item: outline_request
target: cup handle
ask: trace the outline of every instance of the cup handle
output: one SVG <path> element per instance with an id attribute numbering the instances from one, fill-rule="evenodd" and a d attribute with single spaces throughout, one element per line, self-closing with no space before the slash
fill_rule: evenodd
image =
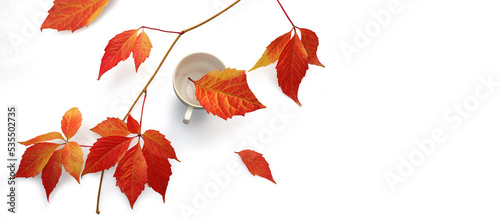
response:
<path id="1" fill-rule="evenodd" d="M 186 112 L 184 116 L 183 123 L 188 124 L 189 124 L 193 111 L 194 107 L 192 106 L 188 106 Z"/>

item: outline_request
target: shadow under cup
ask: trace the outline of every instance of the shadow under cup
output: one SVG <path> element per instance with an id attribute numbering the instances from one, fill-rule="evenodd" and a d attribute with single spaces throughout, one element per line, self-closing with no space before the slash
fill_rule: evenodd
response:
<path id="1" fill-rule="evenodd" d="M 197 99 L 195 93 L 196 91 L 194 83 L 189 80 L 190 77 L 194 81 L 198 80 L 208 73 L 215 70 L 219 70 L 221 71 L 225 69 L 224 64 L 216 57 L 210 54 L 206 53 L 195 53 L 187 56 L 180 61 L 175 70 L 173 77 L 173 84 L 174 90 L 178 98 L 188 107 L 185 115 L 183 121 L 187 125 L 189 122 L 194 108 L 199 109 L 203 109 L 203 108 Z"/>

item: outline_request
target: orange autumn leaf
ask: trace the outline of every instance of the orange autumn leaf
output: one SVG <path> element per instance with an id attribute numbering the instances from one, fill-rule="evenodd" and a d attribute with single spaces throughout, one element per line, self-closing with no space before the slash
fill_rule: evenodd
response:
<path id="1" fill-rule="evenodd" d="M 127 124 L 120 119 L 116 118 L 107 118 L 107 120 L 103 121 L 93 128 L 90 130 L 98 134 L 102 137 L 113 136 L 126 136 L 130 134 L 131 133 L 128 129 Z"/>
<path id="2" fill-rule="evenodd" d="M 64 166 L 66 171 L 71 175 L 79 182 L 80 174 L 82 169 L 83 159 L 83 153 L 79 144 L 68 140 L 75 135 L 81 126 L 82 116 L 78 108 L 72 108 L 65 113 L 61 121 L 61 128 L 66 137 L 66 139 L 58 132 L 52 132 L 38 136 L 25 142 L 18 143 L 29 146 L 24 153 L 15 177 L 33 177 L 42 172 L 42 180 L 46 191 L 47 199 L 49 201 L 49 196 L 57 184 L 62 171 L 62 166 Z M 46 141 L 57 140 L 63 141 L 66 143 L 55 143 Z M 62 150 L 57 148 L 62 146 Z"/>
<path id="3" fill-rule="evenodd" d="M 168 160 L 173 159 L 178 160 L 174 149 L 164 135 L 157 131 L 153 130 L 147 130 L 141 134 L 141 125 L 130 114 L 125 122 L 116 118 L 108 118 L 90 130 L 99 134 L 104 137 L 98 139 L 91 148 L 85 164 L 82 175 L 102 171 L 110 168 L 118 164 L 114 175 L 117 180 L 117 185 L 127 197 L 132 208 L 136 200 L 143 190 L 146 183 L 155 191 L 159 193 L 165 202 L 165 194 L 171 173 L 171 165 Z M 129 147 L 136 138 L 140 139 L 134 147 L 128 149 Z M 140 145 L 141 143 L 140 138 L 144 141 L 142 151 Z"/>
<path id="4" fill-rule="evenodd" d="M 41 26 L 41 30 L 48 28 L 55 29 L 59 31 L 68 30 L 73 32 L 85 26 L 87 26 L 98 17 L 101 13 L 104 7 L 108 4 L 109 0 L 55 0 L 54 5 L 48 12 L 49 14 Z"/>
<path id="5" fill-rule="evenodd" d="M 244 116 L 245 114 L 266 107 L 259 102 L 248 86 L 245 71 L 228 68 L 222 71 L 217 70 L 210 72 L 197 81 L 190 80 L 195 84 L 196 90 L 196 96 L 201 105 L 206 109 L 207 113 L 211 113 L 224 119 L 232 118 L 235 115 L 240 115 Z"/>
<path id="6" fill-rule="evenodd" d="M 301 105 L 298 99 L 298 94 L 299 86 L 308 69 L 308 55 L 297 34 L 295 34 L 290 42 L 286 46 L 280 56 L 277 66 L 276 65 L 277 73 L 278 83 L 284 93 L 298 104 Z"/>
<path id="7" fill-rule="evenodd" d="M 244 163 L 251 174 L 255 176 L 255 175 L 260 176 L 267 179 L 276 184 L 272 176 L 270 168 L 268 163 L 263 156 L 259 153 L 252 150 L 243 150 L 239 152 L 236 152 L 241 158 Z"/>
<path id="8" fill-rule="evenodd" d="M 62 164 L 63 164 L 66 171 L 78 181 L 76 182 L 80 182 L 80 175 L 82 171 L 83 161 L 83 153 L 78 143 L 74 142 L 69 142 L 61 149 L 62 151 L 61 156 L 62 160 Z"/>
<path id="9" fill-rule="evenodd" d="M 152 47 L 151 41 L 150 40 L 146 33 L 143 31 L 136 37 L 136 42 L 133 49 L 133 55 L 136 71 L 138 71 L 139 66 L 148 58 Z"/>
<path id="10" fill-rule="evenodd" d="M 38 143 L 54 140 L 58 139 L 60 140 L 64 140 L 64 138 L 61 133 L 57 132 L 49 132 L 49 133 L 41 135 L 38 136 L 27 141 L 22 142 L 18 142 L 23 145 L 28 146 Z"/>
<path id="11" fill-rule="evenodd" d="M 291 36 L 291 31 L 277 38 L 268 45 L 265 51 L 261 57 L 250 71 L 257 69 L 257 68 L 266 66 L 275 62 L 278 60 L 283 50 L 287 44 L 290 40 Z"/>
<path id="12" fill-rule="evenodd" d="M 132 52 L 134 53 L 133 57 L 134 59 L 136 70 L 137 71 L 141 63 L 143 63 L 148 56 L 151 50 L 152 46 L 149 38 L 143 30 L 138 36 L 139 29 L 134 29 L 125 31 L 117 35 L 111 39 L 105 49 L 105 52 L 101 60 L 101 64 L 98 79 L 99 80 L 103 74 L 114 67 L 120 62 L 125 60 L 129 57 Z"/>
<path id="13" fill-rule="evenodd" d="M 68 140 L 76 134 L 78 130 L 81 126 L 83 120 L 82 119 L 82 115 L 78 109 L 79 108 L 72 108 L 66 112 L 61 122 L 61 129 L 67 140 Z"/>
<path id="14" fill-rule="evenodd" d="M 24 153 L 18 170 L 15 177 L 23 177 L 27 178 L 29 177 L 33 177 L 39 174 L 43 169 L 56 149 L 60 144 L 51 143 L 42 143 L 38 143 L 33 145 L 27 149 Z"/>

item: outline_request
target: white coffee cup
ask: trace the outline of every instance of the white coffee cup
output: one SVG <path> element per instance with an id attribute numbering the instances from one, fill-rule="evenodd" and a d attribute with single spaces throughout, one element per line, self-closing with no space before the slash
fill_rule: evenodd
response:
<path id="1" fill-rule="evenodd" d="M 187 110 L 184 116 L 183 123 L 188 124 L 190 120 L 192 115 L 193 109 L 203 109 L 203 108 L 197 99 L 195 94 L 196 90 L 194 83 L 189 80 L 188 77 L 195 81 L 198 80 L 208 73 L 215 70 L 219 70 L 221 71 L 225 69 L 224 64 L 216 57 L 210 54 L 206 53 L 195 53 L 187 56 L 182 59 L 178 64 L 173 75 L 173 84 L 174 90 L 178 98 L 187 106 Z"/>

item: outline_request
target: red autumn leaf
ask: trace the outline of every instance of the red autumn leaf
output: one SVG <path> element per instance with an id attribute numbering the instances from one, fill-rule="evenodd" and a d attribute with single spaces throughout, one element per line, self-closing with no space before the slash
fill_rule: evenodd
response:
<path id="1" fill-rule="evenodd" d="M 308 55 L 297 34 L 295 34 L 290 42 L 288 42 L 280 56 L 279 60 L 276 67 L 277 71 L 278 83 L 284 93 L 288 96 L 298 104 L 301 105 L 298 99 L 298 92 L 300 83 L 302 79 L 305 75 L 308 68 Z"/>
<path id="2" fill-rule="evenodd" d="M 141 135 L 141 126 L 130 114 L 125 122 L 115 118 L 109 118 L 90 130 L 102 135 L 107 135 L 98 139 L 90 149 L 82 176 L 88 173 L 92 173 L 108 169 L 118 164 L 115 174 L 117 181 L 117 185 L 127 197 L 132 208 L 136 200 L 143 190 L 145 182 L 154 190 L 162 195 L 165 202 L 165 194 L 171 173 L 171 166 L 168 160 L 173 159 L 178 160 L 174 150 L 169 141 L 160 132 L 153 130 L 147 130 Z M 127 151 L 128 147 L 135 138 L 143 139 L 144 146 L 141 151 L 140 141 L 133 147 Z M 133 137 L 127 136 L 130 134 L 137 134 Z"/>
<path id="3" fill-rule="evenodd" d="M 292 31 L 290 31 L 281 36 L 277 38 L 268 45 L 265 52 L 264 52 L 262 56 L 257 62 L 252 69 L 248 70 L 251 71 L 260 67 L 263 67 L 273 63 L 277 61 L 278 60 L 280 55 L 287 44 L 290 40 Z"/>
<path id="4" fill-rule="evenodd" d="M 59 31 L 68 30 L 74 31 L 88 25 L 99 16 L 104 7 L 108 4 L 109 0 L 55 0 L 54 5 L 48 12 L 49 14 L 41 26 L 41 30 L 48 28 L 55 29 Z"/>
<path id="5" fill-rule="evenodd" d="M 93 128 L 90 130 L 98 134 L 102 137 L 113 136 L 126 136 L 130 134 L 131 133 L 128 129 L 127 124 L 121 120 L 117 118 L 107 118 L 107 120 L 103 121 Z"/>
<path id="6" fill-rule="evenodd" d="M 169 181 L 169 179 L 172 174 L 171 168 L 171 164 L 169 163 L 168 158 L 162 157 L 161 150 L 153 145 L 146 145 L 146 141 L 143 149 L 143 153 L 146 161 L 147 167 L 148 186 L 157 192 L 162 195 L 163 200 L 165 203 L 165 195 L 166 191 Z"/>
<path id="7" fill-rule="evenodd" d="M 139 123 L 130 115 L 129 115 L 127 119 L 127 128 L 131 133 L 140 134 L 141 132 L 141 127 Z"/>
<path id="8" fill-rule="evenodd" d="M 152 47 L 151 43 L 148 37 L 144 31 L 137 35 L 139 29 L 134 29 L 132 30 L 125 31 L 117 35 L 111 39 L 105 49 L 105 52 L 101 60 L 101 64 L 98 79 L 99 80 L 103 74 L 109 70 L 117 65 L 120 61 L 124 61 L 129 57 L 132 52 L 134 53 L 133 57 L 135 62 L 136 72 L 142 62 L 143 63 L 147 57 L 148 57 Z"/>
<path id="9" fill-rule="evenodd" d="M 138 29 L 131 30 L 125 31 L 117 35 L 111 39 L 105 49 L 105 53 L 102 58 L 101 63 L 98 80 L 103 74 L 109 70 L 117 65 L 120 61 L 124 61 L 129 57 L 133 50 L 136 41 Z"/>
<path id="10" fill-rule="evenodd" d="M 277 38 L 267 46 L 266 50 L 261 57 L 250 71 L 260 67 L 266 66 L 277 61 L 278 61 L 276 68 L 277 70 L 277 76 L 279 85 L 283 92 L 298 104 L 301 105 L 298 99 L 298 94 L 299 86 L 308 69 L 309 64 L 317 65 L 323 67 L 324 67 L 317 57 L 317 50 L 319 43 L 317 35 L 312 31 L 308 29 L 295 27 L 294 30 L 295 31 L 294 36 L 290 39 L 292 30 Z M 301 35 L 300 39 L 296 29 L 299 29 Z"/>
<path id="11" fill-rule="evenodd" d="M 56 149 L 61 144 L 49 143 L 43 142 L 45 143 L 38 143 L 33 145 L 27 149 L 23 155 L 19 168 L 16 174 L 16 177 L 33 177 L 39 174 L 45 166 Z"/>
<path id="12" fill-rule="evenodd" d="M 28 146 L 38 143 L 54 140 L 58 139 L 63 140 L 64 140 L 64 138 L 61 133 L 57 132 L 49 132 L 49 133 L 41 135 L 38 136 L 27 141 L 22 142 L 18 142 L 23 145 Z"/>
<path id="13" fill-rule="evenodd" d="M 142 136 L 142 137 L 144 141 L 144 148 L 148 148 L 152 152 L 162 158 L 168 159 L 174 159 L 178 161 L 175 151 L 168 140 L 166 139 L 164 135 L 157 131 L 153 130 L 147 130 Z"/>
<path id="14" fill-rule="evenodd" d="M 28 146 L 22 157 L 16 177 L 33 177 L 42 172 L 42 178 L 43 184 L 46 190 L 47 199 L 57 184 L 62 171 L 63 164 L 66 171 L 71 175 L 79 182 L 83 161 L 83 153 L 79 144 L 68 140 L 76 134 L 80 127 L 82 120 L 80 111 L 76 108 L 72 108 L 65 113 L 61 121 L 61 129 L 67 138 L 66 140 L 60 132 L 52 132 L 38 136 L 25 142 L 18 143 Z M 58 140 L 65 141 L 65 143 L 59 143 L 45 142 L 52 140 Z M 62 149 L 56 149 L 62 145 Z"/>
<path id="15" fill-rule="evenodd" d="M 276 184 L 272 176 L 270 168 L 268 163 L 263 156 L 259 153 L 252 150 L 242 150 L 244 151 L 237 152 L 248 169 L 251 174 L 255 176 L 255 175 L 260 176 L 267 179 Z"/>
<path id="16" fill-rule="evenodd" d="M 135 64 L 136 71 L 138 71 L 140 64 L 144 62 L 149 56 L 152 46 L 150 39 L 144 31 L 142 31 L 137 37 L 136 42 L 134 46 L 133 52 L 133 56 Z"/>
<path id="17" fill-rule="evenodd" d="M 76 134 L 82 123 L 82 115 L 78 109 L 79 108 L 72 108 L 66 112 L 61 122 L 61 128 L 64 135 L 66 136 L 67 140 L 68 140 Z"/>
<path id="18" fill-rule="evenodd" d="M 118 136 L 109 136 L 107 137 L 99 138 L 90 149 L 83 171 L 82 176 L 88 173 L 93 173 L 105 170 L 110 168 L 114 166 L 120 160 L 127 150 L 131 143 L 133 138 Z"/>
<path id="19" fill-rule="evenodd" d="M 139 144 L 137 144 L 128 151 L 119 162 L 114 175 L 117 181 L 117 186 L 119 186 L 121 191 L 126 195 L 129 200 L 131 208 L 133 208 L 133 205 L 138 197 L 144 189 L 144 187 L 148 180 L 147 173 L 147 167 L 145 158 Z"/>
<path id="20" fill-rule="evenodd" d="M 235 115 L 246 115 L 244 114 L 250 112 L 266 107 L 259 102 L 248 86 L 245 71 L 228 68 L 220 72 L 217 70 L 210 72 L 197 81 L 190 80 L 194 82 L 196 89 L 196 96 L 201 105 L 206 109 L 207 113 L 211 113 L 224 119 L 232 118 Z"/>
<path id="21" fill-rule="evenodd" d="M 308 57 L 309 57 L 308 63 L 311 64 L 323 67 L 325 67 L 319 60 L 317 57 L 317 50 L 319 43 L 319 41 L 317 35 L 312 31 L 308 29 L 302 28 L 297 28 L 300 30 L 301 34 L 301 41 L 304 47 L 308 53 Z"/>
<path id="22" fill-rule="evenodd" d="M 54 151 L 52 155 L 42 171 L 42 182 L 46 192 L 47 201 L 49 201 L 49 196 L 57 184 L 61 175 L 62 171 L 62 158 L 61 149 Z"/>

